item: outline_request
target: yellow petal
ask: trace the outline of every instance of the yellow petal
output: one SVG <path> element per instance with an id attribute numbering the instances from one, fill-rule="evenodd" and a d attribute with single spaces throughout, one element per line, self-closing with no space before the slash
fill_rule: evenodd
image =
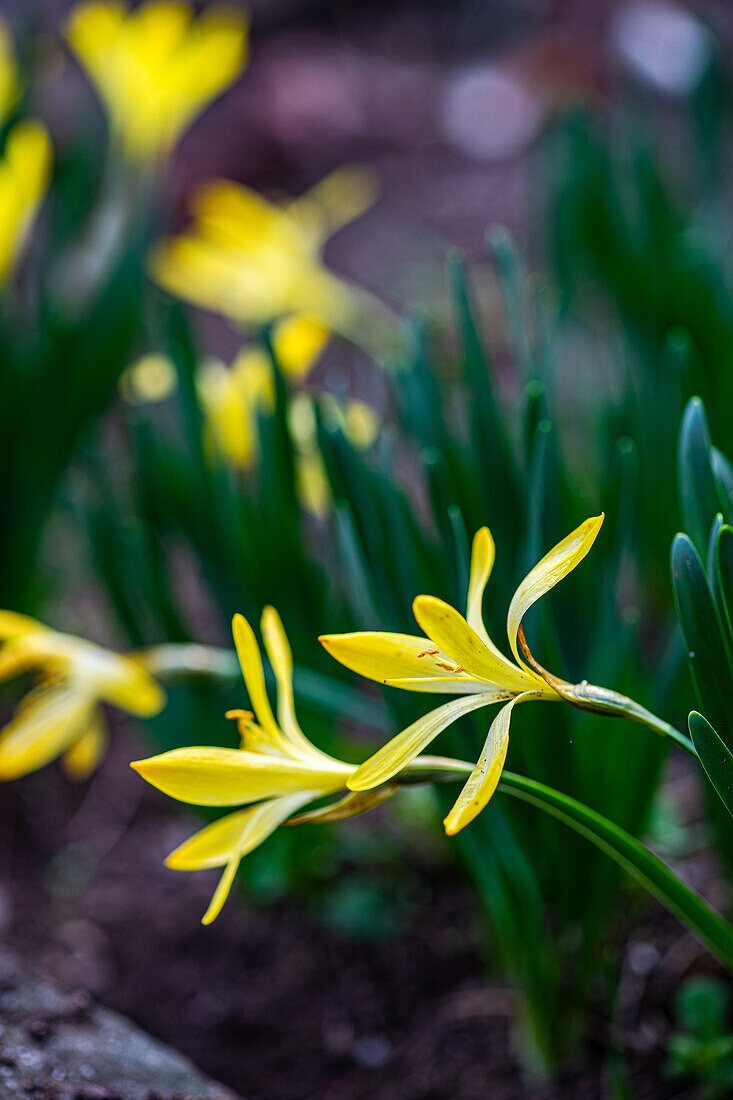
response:
<path id="1" fill-rule="evenodd" d="M 312 240 L 314 248 L 320 248 L 328 237 L 342 227 L 360 216 L 373 205 L 378 196 L 379 186 L 376 175 L 368 169 L 357 165 L 345 165 L 332 172 L 299 198 L 290 203 L 287 208 L 289 214 L 302 225 Z"/>
<path id="2" fill-rule="evenodd" d="M 102 647 L 79 641 L 79 649 L 73 656 L 71 674 L 75 681 L 92 691 L 101 699 L 136 716 L 151 717 L 162 710 L 166 701 L 166 693 L 141 664 L 132 657 L 115 653 Z"/>
<path id="3" fill-rule="evenodd" d="M 383 683 L 395 679 L 416 679 L 445 680 L 455 666 L 455 662 L 426 638 L 395 633 L 366 631 L 320 636 L 319 641 L 334 658 L 351 670 L 370 679 Z M 457 684 L 456 691 L 461 691 L 460 684 L 470 679 L 466 674 L 459 674 L 454 677 Z"/>
<path id="4" fill-rule="evenodd" d="M 318 796 L 322 792 L 310 791 L 271 800 L 244 812 L 245 819 L 242 826 L 240 835 L 202 921 L 205 925 L 209 924 L 218 916 L 228 895 L 241 859 L 264 841 L 289 816 L 307 802 Z"/>
<path id="5" fill-rule="evenodd" d="M 495 555 L 494 541 L 488 528 L 483 526 L 476 533 L 473 540 L 472 548 L 466 619 L 468 623 L 479 636 L 487 645 L 491 644 L 483 622 L 482 609 L 483 594 L 492 569 Z"/>
<path id="6" fill-rule="evenodd" d="M 442 705 L 419 719 L 401 732 L 359 767 L 348 779 L 347 786 L 354 791 L 366 790 L 377 786 L 392 778 L 408 764 L 447 727 L 460 717 L 472 711 L 508 697 L 506 692 L 496 692 L 473 696 L 466 696 Z"/>
<path id="7" fill-rule="evenodd" d="M 0 639 L 7 639 L 16 637 L 28 633 L 32 633 L 41 630 L 47 629 L 45 626 L 29 616 L 11 611 L 4 610 L 0 610 Z"/>
<path id="8" fill-rule="evenodd" d="M 386 685 L 408 690 L 427 693 L 466 694 L 477 694 L 495 691 L 495 685 L 484 681 L 476 680 L 468 677 L 446 676 L 433 678 L 391 678 L 384 681 Z"/>
<path id="9" fill-rule="evenodd" d="M 484 643 L 459 612 L 444 601 L 431 596 L 418 596 L 413 603 L 413 610 L 418 623 L 435 645 L 448 654 L 455 664 L 477 679 L 484 680 L 511 692 L 526 690 L 542 682 L 538 677 L 519 668 Z"/>
<path id="10" fill-rule="evenodd" d="M 10 679 L 30 670 L 44 662 L 44 656 L 26 643 L 25 638 L 34 633 L 29 631 L 28 635 L 19 635 L 6 642 L 0 649 L 0 682 Z"/>
<path id="11" fill-rule="evenodd" d="M 95 701 L 72 687 L 62 684 L 32 692 L 16 711 L 13 717 L 0 733 L 0 780 L 14 779 L 39 769 L 63 753 L 88 725 Z"/>
<path id="12" fill-rule="evenodd" d="M 507 632 L 512 651 L 519 662 L 525 667 L 518 648 L 517 638 L 519 627 L 526 612 L 533 604 L 556 585 L 583 560 L 591 548 L 600 530 L 605 516 L 601 515 L 586 520 L 545 555 L 520 584 L 512 599 L 507 616 Z"/>
<path id="13" fill-rule="evenodd" d="M 62 759 L 62 765 L 69 778 L 75 781 L 83 781 L 94 772 L 106 751 L 109 739 L 108 730 L 100 710 L 96 709 L 92 714 L 88 728 L 79 737 Z"/>
<path id="14" fill-rule="evenodd" d="M 365 791 L 353 791 L 336 801 L 324 806 L 299 814 L 287 823 L 293 826 L 307 824 L 326 824 L 339 822 L 362 814 L 381 804 L 396 794 L 399 788 L 398 784 L 385 784 L 379 787 Z"/>
<path id="15" fill-rule="evenodd" d="M 311 789 L 338 790 L 345 786 L 346 780 L 353 768 L 335 761 L 329 765 L 305 762 L 262 753 L 212 747 L 178 748 L 145 760 L 133 762 L 131 766 L 147 781 L 168 795 L 181 801 L 199 805 L 216 806 L 242 804 Z"/>
<path id="16" fill-rule="evenodd" d="M 192 119 L 242 70 L 246 55 L 247 19 L 234 9 L 213 4 L 194 21 L 192 5 L 174 0 L 149 0 L 130 12 L 119 2 L 93 0 L 75 6 L 67 25 L 66 38 L 90 76 L 107 108 L 113 129 L 128 156 L 140 161 L 166 152 Z"/>
<path id="17" fill-rule="evenodd" d="M 277 724 L 272 712 L 267 694 L 260 651 L 253 631 L 247 620 L 240 614 L 235 614 L 232 625 L 234 640 L 248 693 L 259 725 L 269 739 L 274 748 L 283 753 L 288 754 L 288 744 Z"/>
<path id="18" fill-rule="evenodd" d="M 297 315 L 281 320 L 275 327 L 273 333 L 273 348 L 278 365 L 285 374 L 294 378 L 304 378 L 323 349 L 329 338 L 329 331 L 322 323 L 308 316 Z"/>
<path id="19" fill-rule="evenodd" d="M 165 862 L 169 868 L 182 871 L 192 871 L 223 866 L 228 863 L 234 851 L 241 850 L 243 839 L 249 838 L 254 823 L 261 822 L 265 807 L 272 807 L 274 801 L 279 803 L 285 819 L 295 809 L 318 796 L 318 792 L 304 792 L 267 801 L 226 815 L 195 833 L 170 853 Z M 292 805 L 293 810 L 286 810 L 286 804 Z"/>
<path id="20" fill-rule="evenodd" d="M 263 611 L 261 622 L 261 630 L 268 657 L 274 671 L 277 683 L 278 719 L 282 731 L 297 753 L 307 759 L 319 758 L 330 762 L 331 758 L 313 746 L 303 733 L 297 720 L 294 705 L 292 652 L 279 615 L 274 607 L 268 605 Z"/>
<path id="21" fill-rule="evenodd" d="M 517 697 L 501 708 L 491 724 L 488 735 L 478 761 L 462 790 L 456 802 L 444 820 L 447 835 L 454 835 L 471 822 L 487 805 L 493 794 L 499 781 L 504 765 L 508 748 L 511 713 L 515 705 L 519 702 L 534 698 L 541 698 L 540 693 L 528 692 Z"/>

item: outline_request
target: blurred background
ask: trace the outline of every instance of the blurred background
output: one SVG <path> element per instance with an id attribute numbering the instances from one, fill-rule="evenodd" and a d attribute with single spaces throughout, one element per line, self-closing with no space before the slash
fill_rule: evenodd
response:
<path id="1" fill-rule="evenodd" d="M 228 648 L 230 616 L 276 605 L 294 646 L 299 715 L 314 741 L 355 761 L 422 711 L 418 704 L 350 677 L 317 646 L 318 633 L 369 628 L 412 631 L 411 598 L 425 591 L 462 605 L 472 532 L 488 522 L 498 553 L 486 603 L 493 638 L 503 645 L 503 616 L 516 583 L 552 543 L 602 507 L 608 518 L 592 560 L 549 599 L 533 625 L 546 666 L 621 690 L 683 727 L 696 700 L 675 615 L 668 554 L 675 531 L 688 530 L 704 561 L 716 507 L 693 513 L 678 502 L 678 439 L 683 412 L 693 395 L 706 455 L 733 454 L 733 294 L 730 265 L 733 12 L 729 4 L 657 0 L 395 3 L 264 0 L 229 7 L 251 20 L 247 58 L 165 151 L 137 159 L 120 139 L 125 129 L 68 32 L 74 4 L 6 0 L 1 6 L 21 75 L 2 124 L 5 142 L 20 118 L 42 119 L 54 150 L 48 188 L 3 285 L 1 317 L 2 606 L 121 650 L 190 640 Z M 733 1086 L 729 980 L 681 927 L 578 838 L 504 798 L 450 843 L 439 829 L 443 796 L 421 789 L 345 826 L 282 830 L 244 863 L 239 890 L 213 927 L 200 928 L 213 876 L 166 871 L 162 858 L 197 825 L 196 815 L 146 788 L 126 765 L 145 753 L 184 744 L 235 744 L 223 711 L 247 704 L 244 686 L 228 673 L 216 681 L 170 686 L 167 709 L 144 725 L 112 710 L 109 749 L 94 775 L 75 785 L 57 763 L 3 786 L 0 796 L 0 923 L 6 943 L 36 969 L 117 1009 L 245 1097 L 394 1098 L 726 1097 Z M 584 800 L 647 842 L 719 909 L 729 905 L 731 825 L 689 765 L 646 732 L 587 716 L 530 714 L 517 719 L 510 766 Z M 324 206 L 317 272 L 294 272 L 292 295 L 249 306 L 271 275 L 264 260 L 249 289 L 235 265 L 189 267 L 168 242 L 191 231 L 211 179 L 229 179 L 281 205 L 306 194 Z M 309 315 L 323 328 L 312 353 L 289 354 L 276 329 L 283 317 Z M 437 750 L 471 756 L 485 738 L 485 719 L 464 719 Z M 227 390 L 244 353 L 264 355 L 265 390 Z M 323 269 L 337 277 L 325 297 L 348 305 L 324 309 L 314 287 Z M 0 697 L 4 720 L 19 699 L 14 683 Z"/>

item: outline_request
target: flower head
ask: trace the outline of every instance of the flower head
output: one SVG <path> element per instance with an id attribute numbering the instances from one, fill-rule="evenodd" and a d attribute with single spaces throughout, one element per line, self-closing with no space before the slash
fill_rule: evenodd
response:
<path id="1" fill-rule="evenodd" d="M 108 112 L 111 128 L 125 155 L 133 162 L 144 162 L 167 154 L 193 119 L 243 71 L 247 55 L 247 18 L 233 7 L 210 5 L 195 18 L 193 6 L 183 0 L 148 0 L 131 12 L 120 0 L 87 0 L 73 8 L 66 27 L 66 39 L 93 82 Z"/>
<path id="2" fill-rule="evenodd" d="M 217 821 L 192 836 L 168 856 L 167 865 L 180 871 L 222 866 L 223 874 L 203 921 L 210 924 L 225 902 L 241 859 L 309 801 L 334 792 L 347 790 L 345 781 L 355 768 L 317 749 L 303 734 L 294 711 L 291 651 L 279 617 L 274 608 L 267 607 L 262 615 L 262 634 L 277 683 L 277 719 L 273 713 L 268 698 L 259 648 L 252 627 L 242 615 L 236 615 L 233 622 L 234 639 L 253 711 L 232 711 L 227 715 L 238 720 L 242 748 L 236 749 L 209 747 L 179 748 L 131 765 L 142 777 L 165 793 L 181 801 L 206 806 L 248 806 Z"/>
<path id="3" fill-rule="evenodd" d="M 603 514 L 587 520 L 543 557 L 519 585 L 511 601 L 507 617 L 507 633 L 513 660 L 508 659 L 491 641 L 482 618 L 483 594 L 494 562 L 494 544 L 488 528 L 479 529 L 473 542 L 466 617 L 443 601 L 431 596 L 417 596 L 412 608 L 424 637 L 381 632 L 365 632 L 321 636 L 322 645 L 342 664 L 369 678 L 412 691 L 449 693 L 464 696 L 435 709 L 405 729 L 357 769 L 347 782 L 351 790 L 367 790 L 394 777 L 443 730 L 462 715 L 495 702 L 505 703 L 491 725 L 479 760 L 444 823 L 450 835 L 464 827 L 485 807 L 496 789 L 507 754 L 511 713 L 517 703 L 532 700 L 578 700 L 579 694 L 567 683 L 549 675 L 533 660 L 523 640 L 522 621 L 529 608 L 569 573 L 585 557 L 594 542 L 604 518 Z M 527 662 L 519 652 L 523 647 Z"/>
<path id="4" fill-rule="evenodd" d="M 179 801 L 204 806 L 245 806 L 197 832 L 171 853 L 166 862 L 172 869 L 187 870 L 222 867 L 223 873 L 202 922 L 208 924 L 218 915 L 229 893 L 240 861 L 290 818 L 289 823 L 336 821 L 359 814 L 391 796 L 397 788 L 393 783 L 368 792 L 349 792 L 347 783 L 356 766 L 329 755 L 312 744 L 299 726 L 294 707 L 292 653 L 280 619 L 274 608 L 266 606 L 261 619 L 261 632 L 277 686 L 277 716 L 273 714 L 267 693 L 261 656 L 254 632 L 244 616 L 236 615 L 233 621 L 234 640 L 253 712 L 235 709 L 226 715 L 237 720 L 242 743 L 239 749 L 208 747 L 181 748 L 130 764 L 149 783 Z M 419 757 L 408 770 L 404 781 L 419 782 L 454 776 L 457 762 L 431 757 Z M 340 792 L 344 795 L 333 804 L 298 814 L 307 803 Z"/>
<path id="5" fill-rule="evenodd" d="M 165 290 L 203 308 L 219 312 L 239 324 L 258 325 L 289 314 L 308 314 L 330 328 L 344 331 L 355 307 L 351 290 L 325 268 L 320 256 L 327 237 L 365 211 L 375 199 L 372 177 L 362 169 L 347 166 L 332 173 L 299 199 L 279 205 L 240 185 L 222 180 L 207 183 L 195 193 L 192 203 L 194 223 L 183 235 L 160 242 L 151 255 L 151 273 Z"/>
<path id="6" fill-rule="evenodd" d="M 55 631 L 31 618 L 3 610 L 0 614 L 0 681 L 31 671 L 39 675 L 39 684 L 21 702 L 10 721 L 0 732 L 0 779 L 9 780 L 37 770 L 60 755 L 68 773 L 74 778 L 83 779 L 94 770 L 105 749 L 107 734 L 100 704 L 107 703 L 138 716 L 149 717 L 161 710 L 165 702 L 165 693 L 140 662 L 129 656 L 119 654 L 78 637 Z"/>

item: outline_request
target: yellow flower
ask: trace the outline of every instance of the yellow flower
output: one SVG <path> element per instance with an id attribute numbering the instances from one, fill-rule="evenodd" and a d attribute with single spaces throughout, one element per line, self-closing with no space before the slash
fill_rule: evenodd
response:
<path id="1" fill-rule="evenodd" d="M 375 201 L 372 175 L 355 167 L 344 167 L 332 173 L 299 199 L 278 206 L 246 187 L 227 181 L 214 181 L 197 190 L 192 203 L 194 223 L 184 235 L 162 241 L 152 252 L 150 264 L 153 276 L 168 292 L 243 324 L 262 324 L 284 315 L 306 313 L 331 328 L 344 331 L 355 308 L 352 293 L 345 283 L 330 273 L 321 262 L 321 252 L 328 237 L 365 211 Z"/>
<path id="2" fill-rule="evenodd" d="M 234 639 L 254 714 L 234 710 L 227 715 L 238 719 L 242 742 L 240 750 L 211 747 L 179 748 L 131 765 L 142 777 L 165 793 L 181 801 L 206 806 L 247 805 L 247 809 L 235 811 L 198 832 L 169 855 L 167 866 L 184 871 L 223 866 L 223 874 L 202 922 L 208 924 L 218 915 L 227 897 L 241 859 L 264 841 L 275 829 L 307 803 L 327 794 L 346 790 L 346 780 L 355 768 L 317 749 L 304 735 L 295 715 L 292 681 L 292 654 L 279 617 L 273 607 L 265 608 L 260 628 L 277 683 L 277 720 L 273 714 L 267 695 L 260 652 L 252 628 L 244 617 L 236 614 L 233 623 Z"/>
<path id="3" fill-rule="evenodd" d="M 242 72 L 247 58 L 248 19 L 233 7 L 210 5 L 196 18 L 191 4 L 180 0 L 149 0 L 132 11 L 117 0 L 88 0 L 73 8 L 66 27 L 66 39 L 95 86 L 108 112 L 111 128 L 125 155 L 133 162 L 144 162 L 167 154 L 190 123 Z"/>
<path id="4" fill-rule="evenodd" d="M 439 707 L 406 728 L 356 770 L 347 784 L 354 791 L 368 790 L 393 778 L 443 730 L 461 715 L 499 701 L 505 703 L 493 721 L 478 762 L 444 823 L 448 834 L 452 836 L 476 817 L 492 797 L 500 778 L 508 748 L 511 713 L 517 703 L 537 699 L 556 701 L 563 699 L 587 703 L 583 684 L 576 689 L 545 672 L 533 659 L 525 644 L 521 621 L 531 606 L 569 573 L 585 557 L 594 542 L 604 518 L 602 514 L 583 523 L 542 558 L 521 583 L 511 600 L 507 618 L 507 635 L 514 660 L 507 659 L 492 642 L 483 623 L 482 606 L 484 590 L 494 562 L 494 545 L 488 528 L 480 528 L 473 540 L 466 618 L 441 599 L 421 594 L 413 603 L 415 618 L 424 632 L 424 637 L 380 632 L 361 632 L 320 637 L 323 645 L 341 663 L 365 677 L 414 691 L 451 693 L 465 696 Z M 520 655 L 520 645 L 530 664 Z"/>
<path id="5" fill-rule="evenodd" d="M 0 732 L 0 779 L 9 780 L 35 771 L 60 755 L 68 773 L 74 778 L 84 778 L 93 771 L 105 750 L 107 734 L 100 703 L 108 703 L 143 718 L 157 714 L 165 703 L 165 693 L 139 662 L 77 637 L 57 632 L 26 616 L 0 610 L 0 681 L 31 671 L 39 673 L 40 683 L 19 705 L 10 721 Z"/>
<path id="6" fill-rule="evenodd" d="M 279 616 L 273 607 L 264 608 L 260 628 L 277 687 L 277 717 L 273 714 L 267 693 L 260 651 L 252 627 L 242 615 L 234 615 L 233 627 L 234 640 L 253 712 L 235 709 L 226 714 L 238 722 L 242 748 L 195 747 L 177 749 L 130 764 L 144 779 L 174 799 L 190 804 L 213 807 L 240 805 L 245 806 L 198 831 L 170 854 L 165 863 L 174 870 L 194 870 L 218 867 L 225 868 L 201 923 L 210 924 L 222 910 L 240 862 L 286 821 L 291 825 L 342 820 L 364 812 L 394 794 L 398 784 L 388 784 L 369 792 L 350 792 L 346 784 L 356 767 L 324 753 L 310 742 L 299 725 L 294 706 L 292 653 Z M 465 765 L 454 760 L 419 755 L 405 770 L 404 782 L 417 783 L 453 778 L 465 772 Z M 171 671 L 165 647 L 147 654 L 151 667 Z M 332 804 L 297 814 L 306 803 L 343 791 L 345 795 Z"/>
<path id="7" fill-rule="evenodd" d="M 0 283 L 8 277 L 25 242 L 34 218 L 47 189 L 51 173 L 52 153 L 48 132 L 40 122 L 25 120 L 15 124 L 8 134 L 3 155 L 0 159 Z"/>

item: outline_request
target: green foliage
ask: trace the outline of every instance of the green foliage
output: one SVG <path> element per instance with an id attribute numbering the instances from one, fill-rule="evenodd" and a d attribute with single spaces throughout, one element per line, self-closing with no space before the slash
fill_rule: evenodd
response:
<path id="1" fill-rule="evenodd" d="M 678 991 L 676 999 L 676 1013 L 678 1029 L 668 1040 L 667 1049 L 668 1058 L 666 1070 L 670 1077 L 696 1081 L 700 1086 L 699 1096 L 704 1100 L 720 1100 L 729 1095 L 733 1086 L 733 1039 L 729 1027 L 730 999 L 728 989 L 719 979 L 700 976 L 687 979 Z"/>
<path id="2" fill-rule="evenodd" d="M 130 440 L 136 457 L 131 498 L 122 485 L 110 486 L 98 461 L 89 466 L 96 484 L 90 521 L 98 566 L 134 643 L 199 636 L 172 583 L 174 551 L 201 563 L 204 603 L 222 641 L 233 611 L 241 610 L 254 621 L 267 601 L 280 607 L 297 656 L 324 691 L 297 701 L 314 739 L 333 744 L 334 732 L 322 700 L 336 687 L 342 694 L 341 717 L 350 726 L 367 724 L 383 740 L 385 724 L 391 731 L 417 718 L 426 700 L 386 688 L 382 705 L 365 714 L 357 693 L 345 694 L 345 674 L 313 644 L 317 632 L 366 628 L 413 631 L 412 599 L 424 591 L 463 605 L 471 534 L 487 522 L 498 550 L 485 608 L 493 637 L 501 644 L 509 595 L 542 553 L 587 516 L 605 507 L 608 518 L 591 560 L 528 617 L 528 630 L 539 659 L 570 678 L 611 684 L 650 704 L 663 695 L 676 663 L 643 642 L 638 621 L 665 615 L 656 593 L 646 591 L 643 579 L 653 560 L 659 533 L 656 524 L 636 532 L 640 487 L 651 476 L 646 455 L 620 427 L 636 423 L 635 394 L 629 385 L 621 409 L 610 415 L 601 395 L 589 418 L 573 424 L 574 448 L 564 447 L 553 424 L 567 417 L 551 345 L 542 334 L 553 329 L 543 295 L 530 294 L 510 239 L 494 232 L 492 239 L 517 369 L 510 394 L 501 398 L 467 274 L 459 259 L 451 260 L 450 281 L 457 326 L 457 351 L 447 354 L 439 335 L 424 318 L 407 324 L 404 357 L 386 376 L 395 415 L 370 453 L 359 453 L 325 416 L 318 416 L 318 439 L 334 502 L 327 529 L 304 516 L 294 500 L 294 446 L 286 414 L 287 395 L 279 374 L 274 412 L 260 419 L 260 463 L 250 475 L 231 471 L 204 453 L 194 374 L 198 357 L 179 309 L 171 310 L 162 329 L 180 376 L 172 417 L 155 408 L 132 412 Z M 522 988 L 526 1001 L 525 1033 L 539 1063 L 555 1062 L 574 1043 L 597 970 L 597 953 L 617 885 L 617 871 L 587 844 L 519 804 L 499 800 L 451 845 L 476 884 L 489 928 L 492 955 Z M 624 723 L 572 711 L 547 717 L 528 707 L 517 720 L 510 765 L 587 803 L 634 834 L 645 826 L 665 750 L 664 741 Z M 225 737 L 224 724 L 212 725 L 211 708 L 231 706 L 237 692 L 220 692 L 203 706 L 191 699 L 158 718 L 154 725 L 163 746 Z M 486 734 L 486 717 L 464 722 L 444 738 L 442 749 L 475 758 Z M 580 467 L 598 470 L 596 488 Z M 115 552 L 123 541 L 131 553 Z"/>
<path id="3" fill-rule="evenodd" d="M 677 534 L 672 544 L 671 563 L 675 600 L 700 714 L 692 713 L 689 719 L 690 732 L 715 793 L 706 785 L 710 815 L 720 841 L 720 854 L 732 874 L 733 823 L 724 806 L 730 811 L 733 770 L 733 634 L 730 612 L 733 595 L 731 564 L 733 537 L 731 502 L 728 492 L 728 462 L 720 452 L 711 447 L 704 406 L 697 397 L 688 403 L 681 425 L 678 449 L 678 477 L 681 515 L 688 534 Z"/>

